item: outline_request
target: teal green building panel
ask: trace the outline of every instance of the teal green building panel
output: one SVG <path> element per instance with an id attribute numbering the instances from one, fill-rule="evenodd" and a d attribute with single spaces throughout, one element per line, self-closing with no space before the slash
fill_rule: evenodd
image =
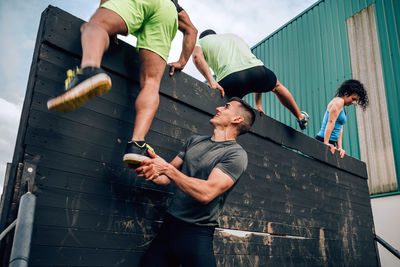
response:
<path id="1" fill-rule="evenodd" d="M 274 71 L 281 83 L 286 86 L 293 95 L 301 110 L 307 111 L 311 117 L 310 126 L 304 131 L 308 135 L 314 137 L 320 129 L 323 116 L 327 105 L 334 96 L 336 90 L 344 80 L 352 78 L 350 55 L 346 23 L 346 19 L 372 4 L 376 4 L 378 34 L 381 45 L 384 77 L 387 94 L 391 129 L 397 168 L 399 170 L 400 141 L 399 108 L 395 103 L 399 103 L 399 75 L 395 76 L 399 71 L 399 37 L 398 33 L 400 14 L 399 7 L 400 1 L 396 0 L 324 0 L 316 3 L 272 34 L 257 44 L 252 49 L 253 53 L 264 62 L 267 67 Z M 355 106 L 346 108 L 348 121 L 344 127 L 343 140 L 343 148 L 353 157 L 360 158 Z M 279 102 L 272 92 L 263 95 L 263 105 L 266 113 L 270 116 L 289 125 L 294 128 L 299 129 L 294 117 Z M 250 95 L 245 97 L 249 102 L 254 103 L 254 96 Z"/>
<path id="2" fill-rule="evenodd" d="M 400 32 L 400 0 L 377 0 L 375 4 L 377 21 L 378 35 L 382 62 L 382 66 L 387 100 L 388 112 L 393 148 L 398 184 L 400 184 L 400 111 Z"/>
<path id="3" fill-rule="evenodd" d="M 321 127 L 321 122 L 328 103 L 334 96 L 336 89 L 344 80 L 352 78 L 351 65 L 346 20 L 371 4 L 375 4 L 377 26 L 385 88 L 397 176 L 400 180 L 400 104 L 400 33 L 400 0 L 320 0 L 252 48 L 253 53 L 264 62 L 266 66 L 275 72 L 280 82 L 288 88 L 293 95 L 301 110 L 307 111 L 311 117 L 310 125 L 305 132 L 309 136 L 315 136 Z M 355 107 L 346 108 L 348 120 L 344 128 L 343 141 L 344 149 L 353 157 L 360 158 L 357 125 Z M 294 117 L 279 102 L 273 93 L 265 93 L 263 97 L 263 106 L 266 114 L 294 128 L 299 129 Z M 245 99 L 254 105 L 254 95 L 248 95 Z"/>

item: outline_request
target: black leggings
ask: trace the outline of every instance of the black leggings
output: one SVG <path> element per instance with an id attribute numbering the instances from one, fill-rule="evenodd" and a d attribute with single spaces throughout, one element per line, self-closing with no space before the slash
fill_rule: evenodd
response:
<path id="1" fill-rule="evenodd" d="M 150 246 L 141 259 L 140 266 L 145 267 L 164 267 L 180 266 L 180 264 L 184 267 L 215 267 L 216 263 L 213 248 L 213 236 L 215 227 L 198 226 L 184 222 L 168 214 L 165 219 L 157 236 L 152 242 Z"/>
<path id="2" fill-rule="evenodd" d="M 237 97 L 242 98 L 247 94 L 251 93 L 260 92 L 259 93 L 272 91 L 275 87 L 277 82 L 277 78 L 275 74 L 270 70 L 264 66 L 258 66 L 236 72 L 230 74 L 218 82 L 223 87 L 226 94 L 230 97 Z"/>
<path id="3" fill-rule="evenodd" d="M 315 138 L 316 139 L 319 141 L 324 142 L 324 138 L 321 137 L 317 135 Z M 337 142 L 332 140 L 330 140 L 329 143 L 335 146 L 336 148 L 337 146 Z"/>

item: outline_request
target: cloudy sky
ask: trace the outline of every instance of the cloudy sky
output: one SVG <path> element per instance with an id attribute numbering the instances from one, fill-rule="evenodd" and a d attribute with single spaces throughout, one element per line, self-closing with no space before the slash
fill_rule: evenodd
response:
<path id="1" fill-rule="evenodd" d="M 2 38 L 0 44 L 0 138 L 0 193 L 3 186 L 6 163 L 11 162 L 12 158 L 22 105 L 25 93 L 41 12 L 49 5 L 56 6 L 87 21 L 99 5 L 100 0 L 12 0 L 0 0 L 0 34 Z M 239 35 L 245 39 L 251 47 L 279 28 L 301 12 L 317 1 L 313 0 L 221 0 L 217 1 L 203 0 L 179 0 L 180 5 L 186 10 L 194 24 L 200 32 L 211 27 L 219 33 L 233 32 Z M 169 62 L 177 60 L 181 49 L 182 36 L 179 31 L 172 45 Z M 186 65 L 185 72 L 199 79 L 203 80 L 191 61 Z M 136 41 L 134 37 L 123 38 L 134 45 Z"/>

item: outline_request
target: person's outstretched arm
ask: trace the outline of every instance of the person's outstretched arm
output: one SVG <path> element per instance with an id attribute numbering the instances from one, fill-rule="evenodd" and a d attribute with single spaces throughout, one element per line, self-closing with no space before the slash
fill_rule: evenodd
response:
<path id="1" fill-rule="evenodd" d="M 194 50 L 192 55 L 193 61 L 196 67 L 206 80 L 211 88 L 217 89 L 221 92 L 221 96 L 224 97 L 224 89 L 217 83 L 212 74 L 209 66 L 206 61 L 202 50 L 200 46 L 195 46 Z"/>
<path id="2" fill-rule="evenodd" d="M 170 75 L 174 74 L 175 70 L 182 70 L 185 66 L 190 57 L 196 42 L 197 36 L 198 31 L 192 23 L 188 15 L 185 10 L 178 13 L 178 17 L 179 29 L 183 34 L 183 38 L 182 49 L 179 60 L 176 62 L 170 63 Z"/>
<path id="3" fill-rule="evenodd" d="M 342 107 L 340 102 L 336 101 L 337 102 L 333 103 L 329 111 L 329 117 L 326 126 L 324 136 L 324 143 L 329 146 L 330 146 L 331 153 L 334 154 L 335 150 L 335 147 L 329 143 L 330 137 L 333 130 L 335 126 L 336 121 L 340 113 Z"/>
<path id="4" fill-rule="evenodd" d="M 337 140 L 337 147 L 339 151 L 341 159 L 342 158 L 343 158 L 345 154 L 345 150 L 342 147 L 342 140 L 343 130 L 343 126 L 342 124 L 339 136 Z"/>
<path id="5" fill-rule="evenodd" d="M 324 136 L 324 142 L 325 144 L 329 144 L 330 137 L 333 130 L 335 126 L 336 121 L 340 113 L 340 108 L 341 108 L 339 103 L 333 103 L 329 111 L 329 117 L 326 126 Z"/>
<path id="6" fill-rule="evenodd" d="M 151 181 L 156 184 L 164 186 L 170 184 L 171 180 L 165 175 L 160 173 L 156 173 L 154 170 L 151 174 L 151 177 L 149 176 L 149 178 L 144 175 L 143 174 L 143 170 L 146 165 L 144 164 L 135 170 L 138 172 L 138 177 L 146 177 L 146 180 Z M 178 170 L 180 169 L 183 163 L 183 161 L 180 157 L 176 156 L 169 164 Z M 155 159 L 157 156 L 149 150 L 150 155 L 154 156 Z M 148 171 L 148 175 L 150 175 L 150 174 Z"/>

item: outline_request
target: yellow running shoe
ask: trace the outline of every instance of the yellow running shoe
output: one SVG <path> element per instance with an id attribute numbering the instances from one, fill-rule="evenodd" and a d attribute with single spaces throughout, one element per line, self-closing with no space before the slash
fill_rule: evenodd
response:
<path id="1" fill-rule="evenodd" d="M 154 152 L 154 150 L 151 146 L 144 142 L 130 141 L 127 144 L 124 156 L 123 157 L 123 162 L 130 165 L 139 166 L 142 161 L 148 159 L 152 158 L 151 157 L 148 152 L 148 150 Z"/>
<path id="2" fill-rule="evenodd" d="M 94 67 L 88 67 L 81 69 L 76 66 L 76 70 L 67 70 L 67 78 L 65 81 L 65 88 L 66 92 L 47 101 L 47 106 L 49 110 L 60 111 L 71 111 L 77 108 L 93 97 L 103 94 L 111 88 L 111 78 L 102 69 Z"/>

